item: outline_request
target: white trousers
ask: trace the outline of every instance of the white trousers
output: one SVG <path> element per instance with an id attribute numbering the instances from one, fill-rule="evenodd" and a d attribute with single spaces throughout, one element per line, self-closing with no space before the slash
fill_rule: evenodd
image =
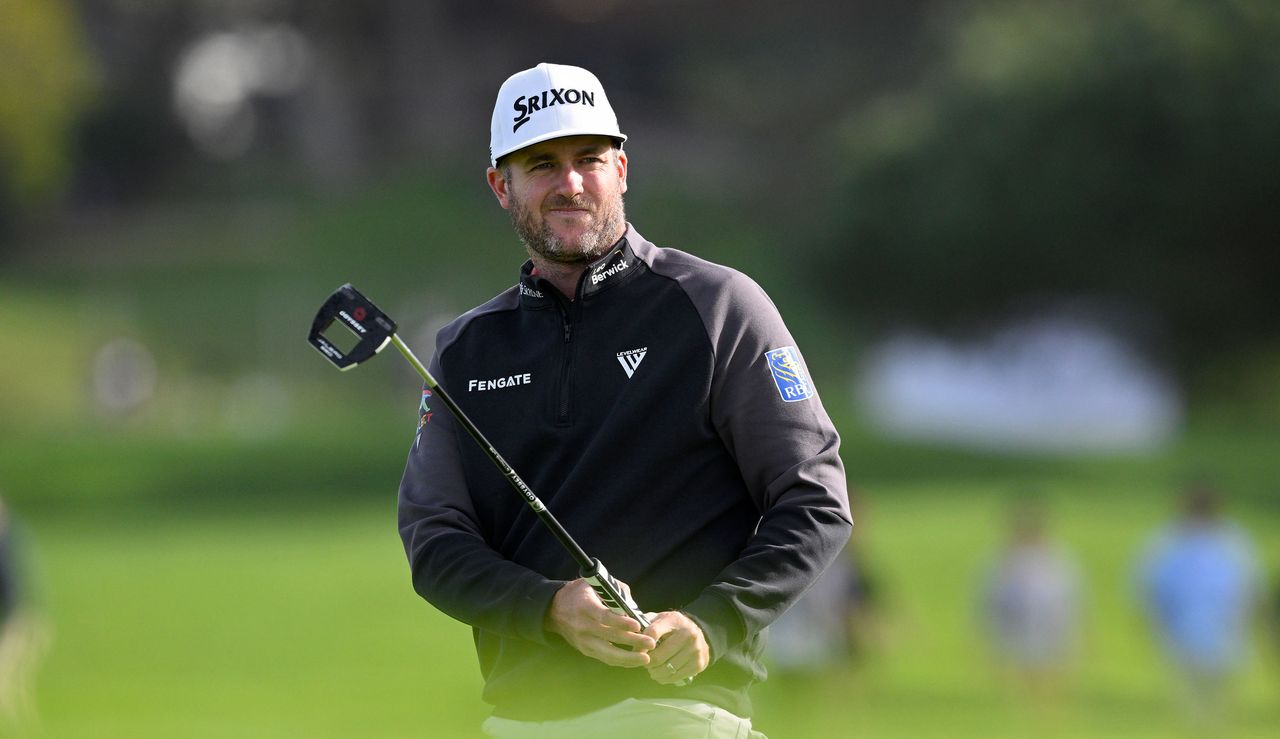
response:
<path id="1" fill-rule="evenodd" d="M 753 730 L 750 720 L 704 702 L 676 699 L 629 699 L 582 716 L 552 721 L 520 721 L 490 716 L 482 725 L 485 734 L 496 739 L 598 739 L 603 736 L 614 739 L 767 739 L 764 735 Z"/>

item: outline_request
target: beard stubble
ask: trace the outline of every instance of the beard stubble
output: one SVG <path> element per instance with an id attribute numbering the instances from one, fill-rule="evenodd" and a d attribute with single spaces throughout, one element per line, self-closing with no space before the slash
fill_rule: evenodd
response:
<path id="1" fill-rule="evenodd" d="M 571 198 L 560 195 L 551 197 L 547 205 L 552 208 L 561 207 L 586 208 L 593 218 L 590 227 L 573 242 L 567 242 L 553 231 L 544 217 L 540 222 L 520 198 L 514 198 L 509 211 L 514 230 L 527 249 L 550 262 L 565 265 L 589 263 L 602 256 L 611 248 L 625 228 L 625 210 L 621 192 L 615 192 L 604 198 L 593 209 L 591 200 L 583 197 Z"/>

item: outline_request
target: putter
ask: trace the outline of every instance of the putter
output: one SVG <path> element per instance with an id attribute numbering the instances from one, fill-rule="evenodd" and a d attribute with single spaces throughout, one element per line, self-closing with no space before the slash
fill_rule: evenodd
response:
<path id="1" fill-rule="evenodd" d="M 461 409 L 396 333 L 397 323 L 348 283 L 331 294 L 316 314 L 308 338 L 310 343 L 341 371 L 347 371 L 372 358 L 389 344 L 394 344 L 425 382 L 428 389 L 442 401 L 537 516 L 546 525 L 577 564 L 581 577 L 587 581 L 606 606 L 637 621 L 644 630 L 651 623 L 631 597 L 625 593 L 600 560 L 587 554 Z M 359 341 L 345 353 L 324 334 L 337 321 L 354 334 Z M 678 684 L 684 685 L 692 681 L 689 677 Z"/>

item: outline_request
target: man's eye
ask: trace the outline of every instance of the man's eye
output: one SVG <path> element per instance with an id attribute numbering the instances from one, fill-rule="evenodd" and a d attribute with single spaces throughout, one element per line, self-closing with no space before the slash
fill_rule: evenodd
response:
<path id="1" fill-rule="evenodd" d="M 553 166 L 551 162 L 541 162 L 536 164 L 531 167 L 531 171 L 550 169 Z"/>

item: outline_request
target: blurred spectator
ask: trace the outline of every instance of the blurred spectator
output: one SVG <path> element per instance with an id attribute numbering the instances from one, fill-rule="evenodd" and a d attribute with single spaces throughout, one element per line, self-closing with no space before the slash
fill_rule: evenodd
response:
<path id="1" fill-rule="evenodd" d="M 845 660 L 848 650 L 846 621 L 852 606 L 851 599 L 855 577 L 852 564 L 846 552 L 835 561 L 797 602 L 772 624 L 768 632 L 767 648 L 769 660 L 774 670 L 780 674 L 811 673 L 841 665 Z"/>
<path id="2" fill-rule="evenodd" d="M 111 417 L 123 417 L 141 407 L 155 396 L 158 375 L 157 367 L 153 354 L 144 344 L 132 338 L 118 337 L 107 342 L 96 353 L 93 361 L 92 386 L 97 407 L 102 414 Z"/>
<path id="3" fill-rule="evenodd" d="M 1256 604 L 1258 569 L 1250 540 L 1240 528 L 1222 518 L 1220 495 L 1208 485 L 1195 485 L 1186 490 L 1179 519 L 1153 537 L 1140 563 L 1138 575 L 1141 598 L 1164 649 L 1179 669 L 1186 693 L 1182 702 L 1191 713 L 1190 717 L 1197 725 L 1212 726 L 1223 722 L 1228 681 L 1243 661 L 1249 619 Z"/>
<path id="4" fill-rule="evenodd" d="M 47 632 L 42 622 L 34 613 L 24 578 L 19 541 L 11 514 L 4 501 L 0 498 L 0 735 L 6 735 L 5 728 L 19 728 L 33 721 L 35 716 L 31 698 L 30 685 L 34 670 L 47 645 Z"/>
<path id="5" fill-rule="evenodd" d="M 982 620 L 998 663 L 1024 688 L 1030 690 L 1037 701 L 1052 700 L 1057 694 L 1077 643 L 1080 591 L 1080 576 L 1075 563 L 1063 547 L 1048 535 L 1045 509 L 1041 502 L 1022 496 L 1010 510 L 1007 542 L 985 577 L 981 594 Z"/>
<path id="6" fill-rule="evenodd" d="M 827 669 L 850 666 L 867 654 L 879 640 L 879 582 L 868 565 L 864 553 L 865 512 L 859 498 L 851 492 L 850 503 L 860 527 L 841 554 L 805 594 L 769 628 L 766 650 L 770 665 L 779 675 L 815 674 Z"/>
<path id="7" fill-rule="evenodd" d="M 865 552 L 865 547 L 858 542 L 853 541 L 846 547 L 853 565 L 853 577 L 846 616 L 846 650 L 851 663 L 859 663 L 869 658 L 875 651 L 883 646 L 887 638 L 884 617 L 885 605 L 883 601 L 882 581 L 873 566 L 869 566 Z"/>
<path id="8" fill-rule="evenodd" d="M 1274 580 L 1274 585 L 1267 613 L 1267 621 L 1277 657 L 1280 658 L 1280 573 L 1278 573 Z"/>
<path id="9" fill-rule="evenodd" d="M 1277 572 L 1269 600 L 1265 607 L 1265 621 L 1272 648 L 1273 661 L 1278 669 L 1280 669 L 1280 573 Z"/>

